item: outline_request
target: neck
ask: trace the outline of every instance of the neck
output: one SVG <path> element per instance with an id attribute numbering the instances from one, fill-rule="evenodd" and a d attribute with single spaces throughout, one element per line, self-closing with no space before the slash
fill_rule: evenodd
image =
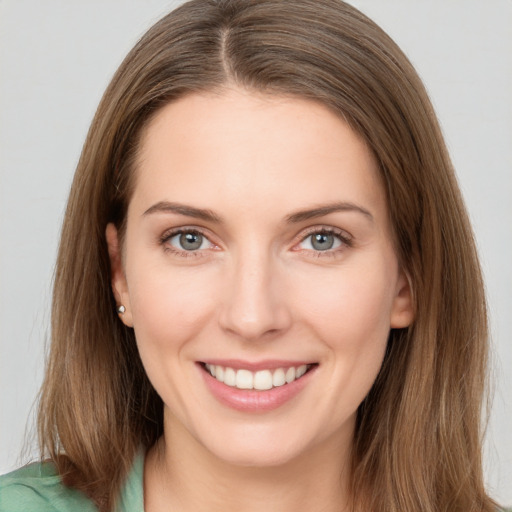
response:
<path id="1" fill-rule="evenodd" d="M 289 512 L 301 510 L 324 512 L 348 510 L 348 498 L 349 456 L 352 436 L 339 436 L 335 439 L 327 439 L 291 460 L 278 465 L 259 467 L 235 465 L 218 458 L 193 438 L 182 425 L 173 423 L 172 428 L 166 428 L 164 437 L 148 452 L 145 466 L 144 487 L 146 512 L 177 510 L 181 512 L 227 512 L 243 510 L 247 512 Z"/>

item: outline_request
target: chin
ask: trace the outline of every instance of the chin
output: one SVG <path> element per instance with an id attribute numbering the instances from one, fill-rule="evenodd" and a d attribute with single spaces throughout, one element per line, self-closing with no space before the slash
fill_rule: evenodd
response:
<path id="1" fill-rule="evenodd" d="M 253 425 L 239 425 L 235 431 L 226 429 L 222 435 L 215 435 L 221 432 L 221 428 L 212 437 L 210 432 L 202 439 L 197 440 L 217 459 L 232 465 L 242 467 L 265 468 L 284 466 L 311 454 L 312 451 L 316 451 L 323 440 L 309 432 L 295 429 L 291 436 L 288 428 L 284 430 L 273 428 L 269 425 L 265 427 Z"/>
<path id="2" fill-rule="evenodd" d="M 268 468 L 284 466 L 296 459 L 299 455 L 300 451 L 265 447 L 266 448 L 256 447 L 249 447 L 245 444 L 238 448 L 237 445 L 231 446 L 228 450 L 222 451 L 217 448 L 211 451 L 215 457 L 230 465 L 249 468 Z"/>

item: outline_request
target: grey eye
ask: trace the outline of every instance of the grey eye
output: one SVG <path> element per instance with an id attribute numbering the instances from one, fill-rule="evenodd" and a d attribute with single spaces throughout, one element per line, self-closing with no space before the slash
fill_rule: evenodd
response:
<path id="1" fill-rule="evenodd" d="M 198 233 L 182 233 L 179 237 L 179 243 L 181 247 L 185 250 L 189 251 L 196 250 L 200 248 L 203 242 L 203 236 Z"/>
<path id="2" fill-rule="evenodd" d="M 338 248 L 342 246 L 343 242 L 340 236 L 336 234 L 327 232 L 317 232 L 306 236 L 301 243 L 301 248 L 318 252 L 327 251 Z"/>
<path id="3" fill-rule="evenodd" d="M 188 232 L 179 232 L 175 234 L 168 239 L 167 243 L 179 251 L 185 251 L 189 252 L 201 250 L 210 248 L 212 244 L 206 237 L 198 232 L 190 231 Z"/>
<path id="4" fill-rule="evenodd" d="M 317 233 L 312 235 L 311 236 L 311 245 L 315 250 L 322 251 L 332 249 L 334 245 L 336 239 L 334 235 L 330 234 L 322 233 Z"/>

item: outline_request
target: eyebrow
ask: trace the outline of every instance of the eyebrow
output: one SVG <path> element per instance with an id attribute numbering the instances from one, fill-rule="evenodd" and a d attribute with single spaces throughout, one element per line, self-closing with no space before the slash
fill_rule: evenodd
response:
<path id="1" fill-rule="evenodd" d="M 350 202 L 337 202 L 329 204 L 323 205 L 310 209 L 298 211 L 287 216 L 285 220 L 289 223 L 298 223 L 307 220 L 327 215 L 331 213 L 340 212 L 354 212 L 362 214 L 370 220 L 373 221 L 374 217 L 368 210 L 363 207 Z"/>
<path id="2" fill-rule="evenodd" d="M 285 217 L 286 223 L 293 224 L 320 217 L 337 212 L 354 212 L 362 214 L 370 220 L 374 220 L 373 215 L 366 209 L 360 206 L 350 202 L 337 202 L 329 204 L 322 205 L 309 209 L 297 211 Z M 223 223 L 222 218 L 211 210 L 198 208 L 192 206 L 174 202 L 161 201 L 148 208 L 143 214 L 143 216 L 158 213 L 172 213 L 199 219 L 209 222 L 216 223 Z"/>
<path id="3" fill-rule="evenodd" d="M 142 215 L 145 216 L 156 213 L 173 213 L 194 218 L 200 219 L 204 221 L 215 223 L 221 223 L 222 219 L 211 210 L 193 207 L 191 206 L 173 202 L 161 201 L 148 208 Z"/>

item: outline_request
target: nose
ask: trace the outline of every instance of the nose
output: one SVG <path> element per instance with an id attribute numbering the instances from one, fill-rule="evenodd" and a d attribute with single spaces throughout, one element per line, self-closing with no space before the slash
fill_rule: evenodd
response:
<path id="1" fill-rule="evenodd" d="M 226 277 L 224 293 L 219 320 L 220 325 L 223 330 L 244 340 L 249 341 L 272 338 L 284 333 L 291 324 L 291 316 L 286 289 L 280 279 L 276 268 L 278 264 L 265 255 L 257 255 L 245 256 L 241 255 Z"/>

